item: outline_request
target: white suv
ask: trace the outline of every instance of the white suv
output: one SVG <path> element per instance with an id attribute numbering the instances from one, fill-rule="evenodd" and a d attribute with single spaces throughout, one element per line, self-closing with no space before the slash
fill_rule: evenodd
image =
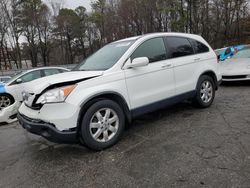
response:
<path id="1" fill-rule="evenodd" d="M 177 33 L 155 33 L 121 40 L 106 45 L 75 68 L 75 71 L 60 74 L 42 78 L 32 82 L 29 90 L 23 93 L 24 101 L 19 110 L 18 118 L 21 125 L 29 132 L 40 135 L 51 141 L 67 143 L 74 143 L 79 142 L 83 143 L 88 147 L 95 150 L 101 150 L 111 146 L 119 140 L 125 127 L 125 122 L 129 122 L 135 117 L 173 104 L 186 99 L 191 99 L 197 106 L 205 108 L 211 105 L 215 96 L 215 91 L 218 87 L 218 83 L 221 79 L 217 57 L 213 50 L 203 38 L 196 35 Z"/>

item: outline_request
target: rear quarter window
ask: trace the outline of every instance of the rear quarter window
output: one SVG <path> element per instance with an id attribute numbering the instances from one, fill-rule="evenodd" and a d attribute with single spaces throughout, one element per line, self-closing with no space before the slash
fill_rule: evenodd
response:
<path id="1" fill-rule="evenodd" d="M 207 45 L 203 44 L 203 43 L 193 39 L 188 39 L 192 45 L 194 49 L 195 53 L 204 53 L 209 52 L 209 47 L 208 49 Z"/>

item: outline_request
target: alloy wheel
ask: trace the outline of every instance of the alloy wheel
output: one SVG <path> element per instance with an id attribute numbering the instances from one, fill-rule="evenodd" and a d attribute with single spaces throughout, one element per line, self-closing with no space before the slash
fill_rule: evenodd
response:
<path id="1" fill-rule="evenodd" d="M 213 96 L 213 86 L 211 82 L 207 80 L 205 80 L 202 84 L 201 86 L 200 93 L 201 100 L 205 103 L 209 103 L 212 100 Z"/>
<path id="2" fill-rule="evenodd" d="M 0 97 L 0 110 L 1 110 L 11 105 L 11 101 L 9 97 L 3 95 L 1 96 Z"/>
<path id="3" fill-rule="evenodd" d="M 110 108 L 103 108 L 95 112 L 90 121 L 90 123 L 89 127 L 91 135 L 93 138 L 95 140 L 99 142 L 107 142 L 111 140 L 116 134 L 118 130 L 119 126 L 119 118 L 116 112 Z"/>

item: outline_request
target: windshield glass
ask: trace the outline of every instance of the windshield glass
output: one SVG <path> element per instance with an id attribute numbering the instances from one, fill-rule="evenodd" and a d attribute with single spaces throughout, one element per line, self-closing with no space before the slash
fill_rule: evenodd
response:
<path id="1" fill-rule="evenodd" d="M 241 50 L 236 53 L 232 58 L 250 58 L 250 48 L 246 48 L 246 49 Z"/>
<path id="2" fill-rule="evenodd" d="M 10 83 L 16 80 L 20 75 L 24 73 L 24 71 L 20 71 L 18 72 L 6 82 L 6 84 Z"/>
<path id="3" fill-rule="evenodd" d="M 112 67 L 122 56 L 135 41 L 136 40 L 131 40 L 129 41 L 117 42 L 111 43 L 105 46 L 79 64 L 74 70 L 85 71 L 105 70 L 106 70 Z"/>

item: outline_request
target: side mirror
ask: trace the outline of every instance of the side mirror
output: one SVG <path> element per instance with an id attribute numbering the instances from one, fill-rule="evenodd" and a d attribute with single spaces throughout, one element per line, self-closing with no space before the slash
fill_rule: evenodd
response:
<path id="1" fill-rule="evenodd" d="M 126 63 L 125 66 L 126 69 L 131 68 L 141 67 L 146 66 L 149 64 L 149 59 L 146 57 L 141 57 L 133 59 L 132 63 L 130 58 Z"/>
<path id="2" fill-rule="evenodd" d="M 17 83 L 15 84 L 19 84 L 22 83 L 22 79 L 20 78 L 15 81 Z"/>

